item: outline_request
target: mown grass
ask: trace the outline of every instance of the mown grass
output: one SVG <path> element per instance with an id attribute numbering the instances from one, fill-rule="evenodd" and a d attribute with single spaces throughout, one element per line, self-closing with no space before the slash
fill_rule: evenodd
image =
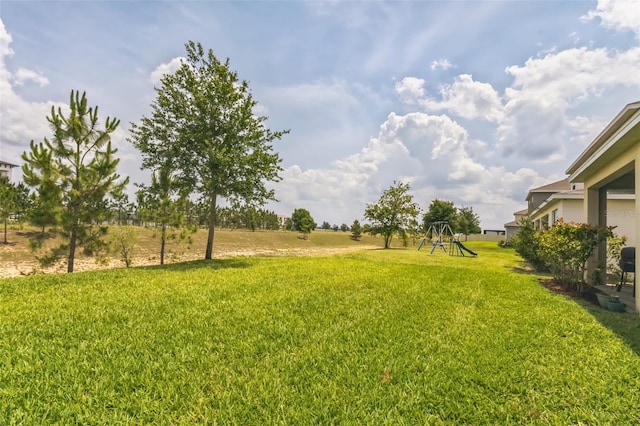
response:
<path id="1" fill-rule="evenodd" d="M 614 314 L 546 291 L 533 276 L 513 272 L 519 261 L 512 251 L 494 248 L 494 244 L 468 243 L 481 254 L 478 258 L 460 258 L 414 250 L 375 250 L 334 256 L 278 258 L 249 257 L 169 265 L 0 280 L 0 424 L 574 424 L 631 424 L 640 422 L 640 318 L 627 314 Z"/>

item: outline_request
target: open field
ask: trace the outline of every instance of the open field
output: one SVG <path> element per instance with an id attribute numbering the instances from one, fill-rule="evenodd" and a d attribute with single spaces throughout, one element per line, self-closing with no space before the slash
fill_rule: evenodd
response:
<path id="1" fill-rule="evenodd" d="M 216 229 L 214 241 L 214 258 L 225 258 L 245 255 L 280 256 L 326 254 L 378 247 L 383 245 L 382 239 L 364 235 L 360 241 L 351 240 L 349 232 L 319 231 L 312 232 L 308 240 L 301 239 L 299 233 L 280 231 L 259 231 L 253 232 L 245 230 Z M 31 227 L 18 228 L 12 227 L 8 233 L 9 245 L 0 244 L 0 277 L 11 277 L 32 274 L 36 272 L 66 272 L 66 263 L 43 269 L 39 266 L 34 253 L 29 249 L 28 237 L 38 231 Z M 206 245 L 207 230 L 201 229 L 191 235 L 192 243 L 172 239 L 167 242 L 165 263 L 171 263 L 203 259 Z M 135 227 L 137 238 L 133 254 L 133 266 L 159 265 L 160 241 L 156 230 L 139 227 Z M 75 262 L 75 271 L 84 271 L 125 266 L 115 251 L 110 255 L 106 264 L 97 263 L 94 258 L 85 258 L 80 253 Z"/>
<path id="2" fill-rule="evenodd" d="M 640 418 L 640 318 L 627 314 L 617 314 L 546 291 L 533 275 L 524 273 L 512 250 L 499 249 L 494 243 L 468 243 L 480 257 L 462 258 L 411 249 L 369 250 L 322 256 L 238 257 L 150 267 L 0 279 L 0 424 L 521 424 L 638 424 Z"/>

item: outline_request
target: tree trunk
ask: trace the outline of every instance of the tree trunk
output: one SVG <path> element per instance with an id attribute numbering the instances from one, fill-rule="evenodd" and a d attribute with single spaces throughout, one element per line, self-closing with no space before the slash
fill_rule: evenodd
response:
<path id="1" fill-rule="evenodd" d="M 8 243 L 7 238 L 7 226 L 8 218 L 5 217 L 4 222 L 4 244 L 6 244 Z"/>
<path id="2" fill-rule="evenodd" d="M 68 267 L 67 270 L 68 273 L 72 273 L 74 269 L 74 264 L 76 247 L 77 235 L 77 224 L 74 224 L 72 227 L 69 245 Z"/>
<path id="3" fill-rule="evenodd" d="M 165 246 L 166 242 L 166 225 L 162 223 L 161 234 L 161 242 L 160 261 L 160 265 L 164 265 Z"/>
<path id="4" fill-rule="evenodd" d="M 208 234 L 206 250 L 205 257 L 206 260 L 211 260 L 212 258 L 214 238 L 214 232 L 216 213 L 216 194 L 212 194 L 210 202 L 210 206 L 208 222 Z"/>

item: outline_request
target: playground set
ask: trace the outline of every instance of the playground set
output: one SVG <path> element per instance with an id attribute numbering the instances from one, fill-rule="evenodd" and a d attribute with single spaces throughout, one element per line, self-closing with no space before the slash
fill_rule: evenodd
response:
<path id="1" fill-rule="evenodd" d="M 447 221 L 438 221 L 431 224 L 427 232 L 426 237 L 431 236 L 432 247 L 430 253 L 431 255 L 439 246 L 446 254 L 447 250 L 444 241 L 448 236 L 449 242 L 449 256 L 465 256 L 465 252 L 476 258 L 477 254 L 465 246 L 455 237 L 449 224 Z M 418 252 L 422 248 L 427 241 L 427 238 L 423 239 L 418 248 Z"/>

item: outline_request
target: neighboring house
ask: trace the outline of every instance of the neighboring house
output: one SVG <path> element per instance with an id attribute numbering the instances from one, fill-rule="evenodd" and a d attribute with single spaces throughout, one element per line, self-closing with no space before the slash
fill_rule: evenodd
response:
<path id="1" fill-rule="evenodd" d="M 553 195 L 560 192 L 565 192 L 574 189 L 567 179 L 562 180 L 529 190 L 526 199 L 528 208 L 514 213 L 514 220 L 505 224 L 506 238 L 504 239 L 508 240 L 512 237 L 519 231 L 520 227 L 519 223 L 524 218 L 530 217 L 532 212 L 534 212 Z M 535 224 L 537 229 L 541 229 L 543 227 L 541 221 Z"/>
<path id="2" fill-rule="evenodd" d="M 584 214 L 584 191 L 581 189 L 555 193 L 542 203 L 529 216 L 537 229 L 544 229 L 553 225 L 557 220 L 561 219 L 565 222 L 585 223 Z M 607 196 L 608 209 L 606 213 L 608 217 L 607 226 L 615 226 L 614 234 L 627 237 L 627 246 L 635 246 L 635 222 L 631 220 L 635 207 L 635 194 L 611 192 Z"/>
<path id="3" fill-rule="evenodd" d="M 636 187 L 640 187 L 640 170 L 636 170 L 635 164 L 640 164 L 640 101 L 625 106 L 582 153 L 566 171 L 569 176 L 569 181 L 573 183 L 582 183 L 584 187 L 584 200 L 583 207 L 585 222 L 596 225 L 607 225 L 614 218 L 608 215 L 610 207 L 609 194 L 622 192 L 635 193 Z M 604 244 L 598 247 L 596 254 L 587 265 L 589 278 L 594 268 L 604 265 L 606 261 L 606 248 Z M 632 215 L 627 218 L 635 224 L 634 235 L 634 241 L 640 241 L 640 210 L 635 205 Z M 635 297 L 636 311 L 640 312 L 640 298 Z M 640 265 L 640 250 L 636 250 L 636 265 Z"/>
<path id="4" fill-rule="evenodd" d="M 0 160 L 0 177 L 7 177 L 11 180 L 11 169 L 19 166 Z"/>
<path id="5" fill-rule="evenodd" d="M 520 227 L 520 221 L 528 216 L 528 209 L 524 209 L 514 213 L 514 220 L 510 222 L 504 224 L 505 230 L 505 239 L 507 241 L 515 235 L 519 231 Z"/>
<path id="6" fill-rule="evenodd" d="M 563 192 L 578 189 L 571 185 L 568 179 L 565 179 L 529 190 L 526 198 L 529 215 L 551 196 L 559 192 Z"/>
<path id="7" fill-rule="evenodd" d="M 547 229 L 560 219 L 566 222 L 584 223 L 584 192 L 581 184 L 570 183 L 568 179 L 559 181 L 530 190 L 526 198 L 529 207 L 525 210 L 514 213 L 514 221 L 504 225 L 507 232 L 507 240 L 518 232 L 519 228 L 518 223 L 523 217 L 529 217 L 533 222 L 536 229 Z M 627 246 L 633 246 L 636 240 L 635 235 L 635 223 L 630 219 L 635 209 L 635 195 L 628 192 L 612 191 L 608 195 L 608 206 L 607 213 L 609 226 L 615 226 L 614 232 L 618 235 L 627 237 Z"/>

